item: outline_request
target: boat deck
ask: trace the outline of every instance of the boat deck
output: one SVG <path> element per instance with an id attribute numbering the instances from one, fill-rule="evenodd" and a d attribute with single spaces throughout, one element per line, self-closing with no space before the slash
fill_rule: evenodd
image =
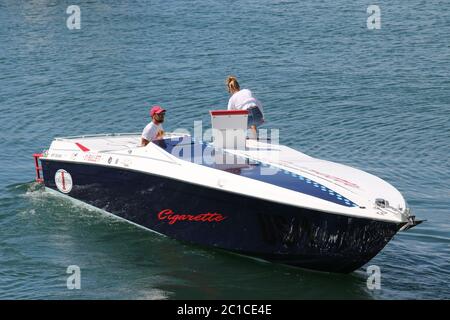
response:
<path id="1" fill-rule="evenodd" d="M 168 133 L 164 139 L 153 142 L 162 149 L 178 159 L 238 175 L 265 182 L 313 196 L 345 206 L 351 207 L 358 206 L 345 197 L 300 172 L 298 164 L 318 160 L 285 146 L 272 144 L 253 140 L 247 140 L 247 150 L 224 150 L 215 148 L 212 144 L 201 141 L 195 141 L 192 137 L 185 135 L 180 135 Z M 133 149 L 140 147 L 140 135 L 135 133 L 128 134 L 117 134 L 82 136 L 59 138 L 55 140 L 73 143 L 82 151 L 87 151 L 103 153 L 114 152 Z M 288 169 L 280 169 L 280 165 Z"/>
<path id="2" fill-rule="evenodd" d="M 80 148 L 84 148 L 94 152 L 102 152 L 115 151 L 139 147 L 140 143 L 140 134 L 136 133 L 113 133 L 111 134 L 107 134 L 85 135 L 77 136 L 61 137 L 55 138 L 55 141 L 65 141 L 74 143 Z"/>

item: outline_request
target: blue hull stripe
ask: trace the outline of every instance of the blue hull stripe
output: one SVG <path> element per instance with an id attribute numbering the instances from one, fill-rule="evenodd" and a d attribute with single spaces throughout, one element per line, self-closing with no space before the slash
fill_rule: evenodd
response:
<path id="1" fill-rule="evenodd" d="M 189 161 L 205 166 L 225 171 L 256 180 L 268 183 L 315 197 L 341 205 L 349 207 L 358 207 L 358 205 L 347 198 L 319 183 L 303 176 L 289 171 L 272 167 L 276 173 L 268 175 L 261 174 L 261 170 L 263 170 L 271 165 L 256 161 L 226 153 L 220 150 L 215 150 L 211 145 L 200 142 L 196 142 L 191 139 L 187 141 L 182 138 L 166 139 L 154 142 L 166 151 L 181 159 Z M 220 156 L 227 157 L 233 163 L 240 163 L 240 165 L 226 164 L 208 163 L 202 155 L 214 153 Z"/>

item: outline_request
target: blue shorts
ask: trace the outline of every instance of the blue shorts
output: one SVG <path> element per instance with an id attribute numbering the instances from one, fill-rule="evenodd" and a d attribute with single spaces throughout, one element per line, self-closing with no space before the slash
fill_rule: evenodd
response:
<path id="1" fill-rule="evenodd" d="M 247 109 L 248 113 L 248 127 L 251 127 L 252 125 L 256 126 L 260 126 L 264 121 L 263 115 L 260 109 L 256 106 L 253 106 Z"/>

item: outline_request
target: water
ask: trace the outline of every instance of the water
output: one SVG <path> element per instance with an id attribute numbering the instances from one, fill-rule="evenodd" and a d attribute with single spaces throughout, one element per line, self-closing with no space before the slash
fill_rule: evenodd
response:
<path id="1" fill-rule="evenodd" d="M 366 23 L 368 1 L 356 1 L 344 6 L 331 1 L 275 1 L 263 0 L 219 1 L 78 1 L 82 15 L 81 30 L 68 30 L 65 23 L 69 1 L 24 1 L 1 0 L 0 7 L 0 134 L 2 151 L 0 181 L 0 298 L 126 299 L 239 298 L 297 299 L 308 298 L 407 299 L 450 298 L 450 159 L 450 49 L 448 39 L 450 32 L 450 4 L 446 1 L 378 1 L 382 19 L 381 30 L 367 30 Z M 350 275 L 323 274 L 255 261 L 217 251 L 186 245 L 145 231 L 97 212 L 45 193 L 33 182 L 34 174 L 31 154 L 47 147 L 54 136 L 109 132 L 133 132 L 142 130 L 147 121 L 148 107 L 155 103 L 168 108 L 165 129 L 191 128 L 195 119 L 209 124 L 208 109 L 226 107 L 228 96 L 223 82 L 228 74 L 237 75 L 243 87 L 251 88 L 264 104 L 269 127 L 281 128 L 281 142 L 314 156 L 354 166 L 379 176 L 396 186 L 406 197 L 415 214 L 428 222 L 396 237 L 369 265 L 378 265 L 382 271 L 381 290 L 369 290 L 366 285 L 366 266 Z M 70 264 L 81 267 L 81 290 L 68 290 L 66 269 Z"/>

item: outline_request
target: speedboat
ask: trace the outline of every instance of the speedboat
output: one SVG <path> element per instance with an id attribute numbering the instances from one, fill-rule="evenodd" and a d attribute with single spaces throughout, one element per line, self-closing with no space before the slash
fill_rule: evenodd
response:
<path id="1" fill-rule="evenodd" d="M 123 133 L 75 136 L 54 139 L 47 151 L 35 155 L 37 179 L 44 184 L 46 190 L 76 199 L 151 231 L 181 241 L 207 247 L 215 248 L 262 260 L 326 272 L 349 273 L 363 266 L 382 250 L 397 232 L 408 229 L 420 223 L 411 213 L 402 194 L 390 184 L 371 174 L 352 167 L 312 157 L 284 145 L 265 140 L 243 138 L 239 148 L 228 148 L 226 144 L 219 145 L 184 133 L 165 133 L 164 138 L 140 147 L 140 134 Z M 241 115 L 223 111 L 210 114 L 214 117 L 229 117 Z"/>

